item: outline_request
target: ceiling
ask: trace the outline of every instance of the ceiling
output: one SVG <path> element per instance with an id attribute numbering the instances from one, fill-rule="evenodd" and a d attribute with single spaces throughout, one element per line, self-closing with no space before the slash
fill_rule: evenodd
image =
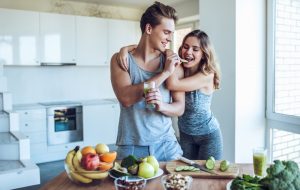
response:
<path id="1" fill-rule="evenodd" d="M 67 1 L 72 1 L 90 3 L 95 3 L 104 5 L 119 6 L 134 8 L 141 8 L 143 9 L 151 5 L 156 1 L 154 0 L 69 0 Z M 176 4 L 188 1 L 191 1 L 189 0 L 157 0 L 160 2 L 167 5 L 171 5 L 171 6 Z"/>

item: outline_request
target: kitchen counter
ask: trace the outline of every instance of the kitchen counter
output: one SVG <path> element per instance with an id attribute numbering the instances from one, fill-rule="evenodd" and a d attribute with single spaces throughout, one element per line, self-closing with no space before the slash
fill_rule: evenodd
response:
<path id="1" fill-rule="evenodd" d="M 45 190 L 68 189 L 76 189 L 81 190 L 79 189 L 92 190 L 114 190 L 114 182 L 112 178 L 108 177 L 101 181 L 94 182 L 91 184 L 77 184 L 68 179 L 66 172 L 62 172 L 62 173 L 44 185 L 40 190 Z M 232 179 L 209 179 L 197 178 L 193 178 L 192 190 L 226 190 L 226 185 Z M 161 177 L 159 177 L 154 179 L 147 181 L 146 190 L 163 190 L 163 188 L 160 181 Z M 239 168 L 239 175 L 244 174 L 253 174 L 253 164 L 236 164 Z M 160 168 L 164 169 L 164 174 L 166 174 L 166 162 L 160 163 Z"/>
<path id="2" fill-rule="evenodd" d="M 99 99 L 85 100 L 81 100 L 63 101 L 52 101 L 53 103 L 57 102 L 61 102 L 62 104 L 60 105 L 63 105 L 63 102 L 67 102 L 65 103 L 68 104 L 68 102 L 75 102 L 80 104 L 83 106 L 91 105 L 108 104 L 114 104 L 118 103 L 118 100 L 115 98 L 108 98 L 104 99 Z M 13 109 L 16 110 L 20 110 L 35 109 L 39 109 L 46 108 L 46 106 L 41 104 L 45 103 L 46 102 L 41 102 L 39 103 L 35 103 L 21 104 L 17 104 L 13 105 Z M 46 103 L 50 103 L 52 102 L 48 102 Z"/>
<path id="3" fill-rule="evenodd" d="M 109 99 L 100 99 L 88 100 L 78 101 L 82 103 L 82 105 L 88 105 L 103 104 L 110 104 L 114 103 L 112 104 L 118 103 L 118 100 L 113 98 Z"/>

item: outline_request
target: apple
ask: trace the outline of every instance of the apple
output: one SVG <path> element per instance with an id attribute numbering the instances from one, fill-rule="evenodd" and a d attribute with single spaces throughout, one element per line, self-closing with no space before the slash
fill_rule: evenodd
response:
<path id="1" fill-rule="evenodd" d="M 97 144 L 95 148 L 96 152 L 99 154 L 103 154 L 104 153 L 109 152 L 109 147 L 105 144 Z"/>
<path id="2" fill-rule="evenodd" d="M 153 166 L 155 173 L 156 174 L 159 168 L 159 164 L 156 158 L 154 157 L 156 156 L 149 155 L 151 156 L 147 156 L 146 159 L 147 163 L 151 164 Z"/>
<path id="3" fill-rule="evenodd" d="M 146 162 L 143 162 L 139 164 L 138 175 L 140 177 L 146 178 L 150 178 L 154 176 L 155 175 L 155 171 L 153 166 L 150 164 Z"/>
<path id="4" fill-rule="evenodd" d="M 81 165 L 84 169 L 89 170 L 96 170 L 98 167 L 100 163 L 99 156 L 97 154 L 89 153 L 85 155 L 84 154 L 81 160 Z"/>

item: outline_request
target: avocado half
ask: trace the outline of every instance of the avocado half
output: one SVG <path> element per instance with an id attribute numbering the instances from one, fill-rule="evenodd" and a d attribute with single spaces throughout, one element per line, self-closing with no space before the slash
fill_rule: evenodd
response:
<path id="1" fill-rule="evenodd" d="M 110 174 L 115 177 L 118 178 L 124 176 L 130 176 L 130 174 L 128 173 L 126 168 L 121 167 L 121 165 L 119 163 L 115 162 L 114 167 L 110 170 Z"/>

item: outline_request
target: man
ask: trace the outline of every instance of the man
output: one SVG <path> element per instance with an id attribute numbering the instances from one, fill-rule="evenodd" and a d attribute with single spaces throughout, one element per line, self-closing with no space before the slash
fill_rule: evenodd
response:
<path id="1" fill-rule="evenodd" d="M 175 9 L 158 2 L 156 2 L 146 10 L 141 19 L 140 24 L 142 35 L 136 49 L 128 55 L 128 64 L 129 68 L 127 72 L 123 70 L 117 62 L 117 54 L 113 55 L 111 62 L 111 80 L 114 91 L 121 105 L 121 109 L 117 140 L 118 150 L 118 159 L 122 159 L 130 154 L 140 157 L 144 157 L 150 155 L 154 155 L 158 160 L 163 161 L 173 160 L 182 155 L 182 151 L 177 141 L 172 127 L 171 116 L 179 116 L 183 114 L 184 110 L 184 92 L 174 92 L 170 93 L 166 88 L 163 82 L 173 73 L 175 68 L 179 63 L 179 59 L 178 55 L 170 51 L 166 51 L 166 45 L 170 42 L 175 29 L 176 13 Z M 155 81 L 157 88 L 151 89 L 149 93 L 144 94 L 144 82 Z M 154 104 L 156 109 L 150 109 L 145 106 L 149 103 Z"/>

